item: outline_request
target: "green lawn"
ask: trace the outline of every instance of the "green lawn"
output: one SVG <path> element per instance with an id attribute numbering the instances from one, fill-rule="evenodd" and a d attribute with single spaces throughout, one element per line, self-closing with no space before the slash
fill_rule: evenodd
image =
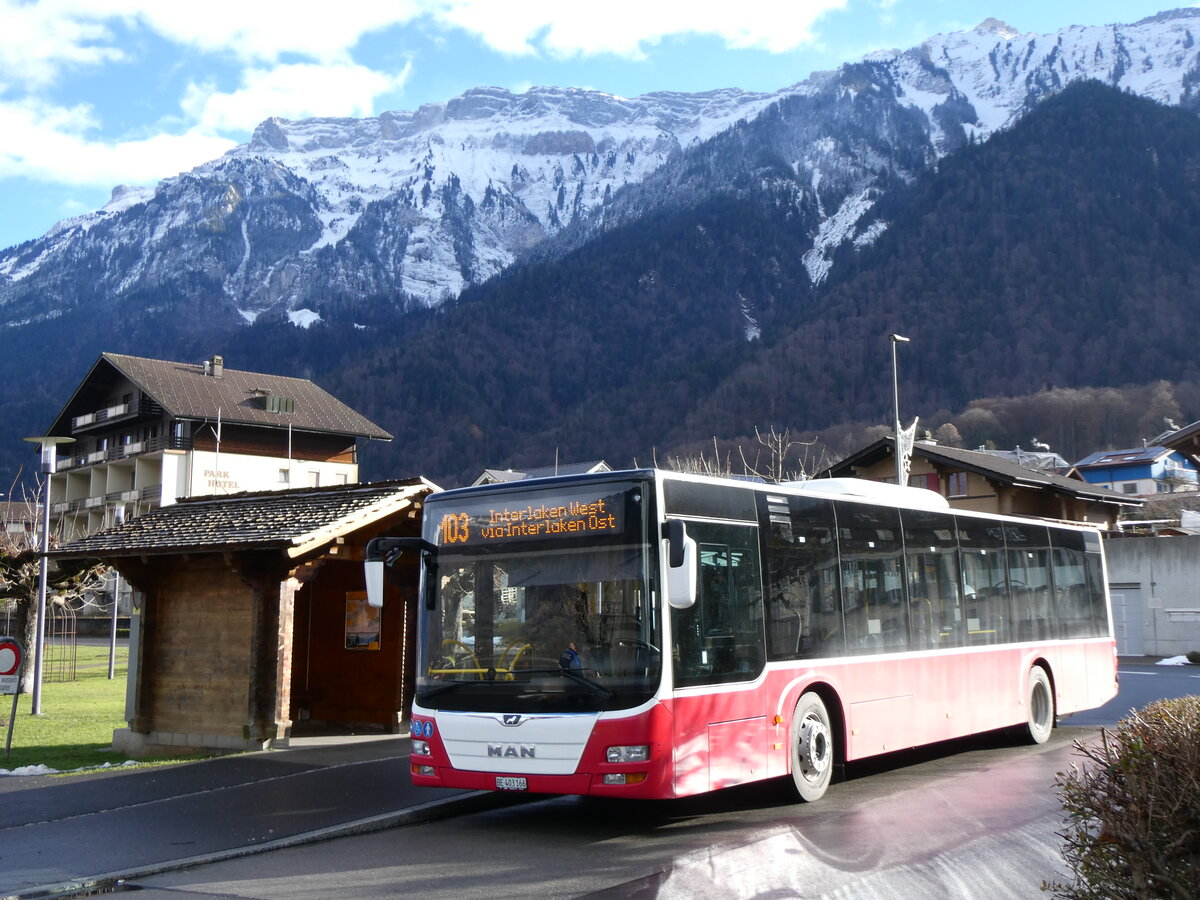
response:
<path id="1" fill-rule="evenodd" d="M 124 763 L 128 757 L 111 751 L 113 730 L 127 726 L 124 719 L 127 665 L 127 649 L 119 646 L 114 679 L 108 679 L 108 646 L 78 646 L 76 653 L 76 680 L 69 682 L 47 681 L 43 683 L 41 699 L 42 716 L 31 716 L 32 698 L 29 694 L 19 696 L 10 754 L 6 757 L 0 754 L 0 771 L 11 771 L 22 767 L 43 765 L 66 773 L 79 768 Z M 13 697 L 0 695 L 0 743 L 7 738 Z M 177 758 L 149 757 L 138 761 L 144 764 L 183 761 Z"/>

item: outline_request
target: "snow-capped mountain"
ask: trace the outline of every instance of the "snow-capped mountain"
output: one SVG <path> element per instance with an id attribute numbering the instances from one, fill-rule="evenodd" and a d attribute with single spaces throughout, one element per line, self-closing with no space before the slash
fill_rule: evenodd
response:
<path id="1" fill-rule="evenodd" d="M 478 88 L 450 101 L 368 119 L 267 120 L 244 147 L 151 189 L 118 189 L 103 210 L 60 223 L 45 236 L 0 253 L 0 323 L 11 325 L 52 317 L 74 306 L 125 302 L 144 309 L 184 302 L 225 317 L 285 314 L 304 324 L 321 316 L 363 321 L 379 310 L 435 305 L 510 267 L 530 252 L 557 253 L 662 206 L 687 206 L 718 192 L 768 190 L 779 203 L 794 205 L 811 241 L 801 251 L 813 282 L 825 280 L 840 248 L 871 243 L 888 225 L 873 214 L 876 200 L 894 184 L 910 180 L 947 153 L 1015 122 L 1045 96 L 1078 79 L 1092 79 L 1166 103 L 1197 107 L 1199 9 L 1162 13 L 1131 25 L 1075 26 L 1050 35 L 1022 34 L 991 18 L 970 32 L 939 35 L 910 50 L 880 52 L 769 95 L 727 90 L 700 94 L 656 93 L 629 100 L 594 91 L 540 88 L 518 95 L 496 88 Z"/>

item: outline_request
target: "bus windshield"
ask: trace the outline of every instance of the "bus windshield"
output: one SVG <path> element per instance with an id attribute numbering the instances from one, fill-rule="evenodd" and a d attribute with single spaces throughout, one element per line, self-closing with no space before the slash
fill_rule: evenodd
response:
<path id="1" fill-rule="evenodd" d="M 431 604 L 421 603 L 422 635 L 418 664 L 417 703 L 431 709 L 525 712 L 566 712 L 629 708 L 648 701 L 659 684 L 662 666 L 659 618 L 651 598 L 652 561 L 639 508 L 628 508 L 618 519 L 621 533 L 490 543 L 474 539 L 483 516 L 477 513 L 442 512 L 432 503 L 437 521 L 454 519 L 456 531 L 439 549 L 437 573 L 425 587 L 434 591 Z M 537 497 L 535 503 L 512 504 L 501 511 L 558 509 L 558 498 Z M 631 491 L 614 493 L 604 500 L 605 507 L 635 507 Z M 490 508 L 484 513 L 494 519 L 497 510 Z M 562 510 L 576 508 L 564 501 Z M 458 540 L 466 532 L 471 540 Z"/>

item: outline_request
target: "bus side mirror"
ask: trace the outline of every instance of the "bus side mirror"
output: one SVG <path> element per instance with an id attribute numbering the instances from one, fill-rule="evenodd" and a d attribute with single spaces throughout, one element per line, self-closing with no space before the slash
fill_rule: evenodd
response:
<path id="1" fill-rule="evenodd" d="M 368 604 L 374 607 L 382 607 L 383 603 L 385 568 L 394 564 L 406 549 L 418 550 L 428 566 L 430 561 L 436 553 L 436 546 L 421 538 L 401 538 L 377 537 L 368 542 L 364 556 L 364 573 Z"/>
<path id="2" fill-rule="evenodd" d="M 697 545 L 695 540 L 687 535 L 684 523 L 678 520 L 669 520 L 666 525 L 666 550 L 668 562 L 667 577 L 667 599 L 670 606 L 677 609 L 687 609 L 694 605 L 696 598 L 697 576 Z"/>

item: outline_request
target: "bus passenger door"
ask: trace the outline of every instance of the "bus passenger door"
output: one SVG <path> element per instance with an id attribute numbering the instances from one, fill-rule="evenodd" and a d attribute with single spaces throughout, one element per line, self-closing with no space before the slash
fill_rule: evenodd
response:
<path id="1" fill-rule="evenodd" d="M 757 526 L 743 523 L 687 523 L 688 534 L 697 541 L 697 601 L 690 609 L 672 609 L 672 656 L 674 671 L 677 762 L 677 788 L 681 794 L 714 789 L 766 776 L 766 712 L 758 693 L 747 686 L 745 690 L 717 689 L 721 685 L 753 682 L 762 672 L 765 662 L 761 574 Z"/>

